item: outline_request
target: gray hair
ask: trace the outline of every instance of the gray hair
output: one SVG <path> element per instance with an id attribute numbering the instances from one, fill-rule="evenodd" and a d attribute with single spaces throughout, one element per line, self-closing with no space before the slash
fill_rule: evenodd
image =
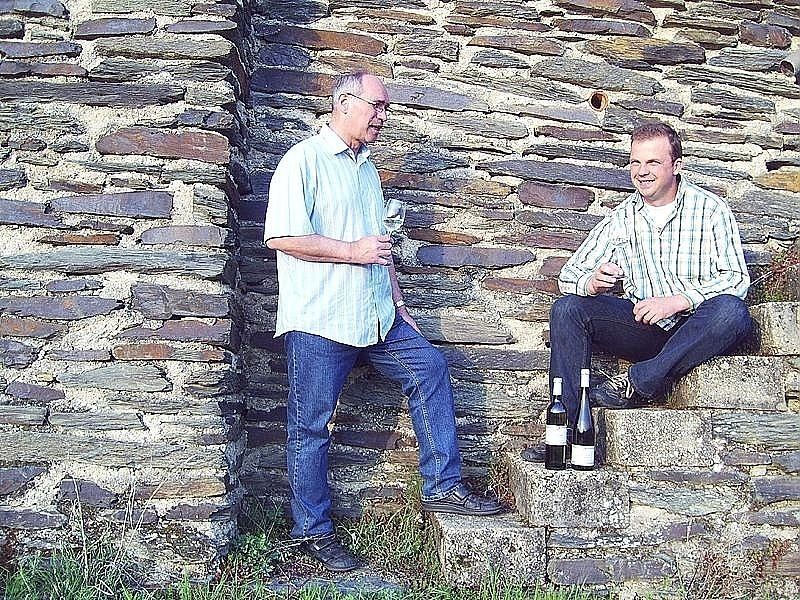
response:
<path id="1" fill-rule="evenodd" d="M 332 97 L 332 106 L 335 108 L 338 98 L 343 94 L 349 93 L 358 95 L 362 93 L 363 89 L 362 82 L 363 77 L 368 73 L 364 71 L 357 71 L 338 75 L 334 81 L 331 95 Z"/>

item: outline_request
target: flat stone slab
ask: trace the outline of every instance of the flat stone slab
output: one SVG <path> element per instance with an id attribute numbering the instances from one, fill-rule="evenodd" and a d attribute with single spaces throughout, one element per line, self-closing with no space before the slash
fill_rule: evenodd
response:
<path id="1" fill-rule="evenodd" d="M 445 578 L 452 585 L 474 587 L 491 577 L 494 572 L 500 572 L 517 584 L 531 584 L 544 581 L 546 569 L 545 550 L 546 546 L 545 527 L 526 527 L 516 515 L 501 515 L 489 517 L 472 517 L 444 514 L 434 514 L 430 516 L 435 528 L 438 542 L 438 552 Z"/>
<path id="2" fill-rule="evenodd" d="M 781 359 L 770 357 L 744 356 L 728 356 L 715 358 L 695 368 L 678 382 L 668 400 L 668 407 L 673 408 L 716 408 L 777 411 L 786 411 L 785 386 L 783 375 L 783 364 Z"/>
<path id="3" fill-rule="evenodd" d="M 634 507 L 642 506 L 658 508 L 676 514 L 692 517 L 701 517 L 715 514 L 724 515 L 730 512 L 736 505 L 741 503 L 742 499 L 736 488 L 729 486 L 711 486 L 694 488 L 685 486 L 677 487 L 673 485 L 650 482 L 632 485 L 630 491 L 631 502 Z"/>
<path id="4" fill-rule="evenodd" d="M 219 471 L 228 468 L 222 448 L 185 446 L 151 442 L 133 443 L 98 437 L 80 436 L 25 430 L 0 431 L 0 466 L 8 467 L 22 465 L 31 466 L 45 465 L 63 461 L 74 461 L 107 467 L 142 467 L 170 469 L 174 472 L 190 469 L 202 469 Z"/>
<path id="5" fill-rule="evenodd" d="M 711 445 L 711 427 L 708 414 L 700 411 L 657 409 L 633 409 L 629 410 L 602 410 L 600 421 L 605 425 L 606 439 L 606 463 L 622 467 L 636 466 L 667 467 L 712 466 L 714 458 L 714 451 Z"/>
<path id="6" fill-rule="evenodd" d="M 777 414 L 767 414 L 732 412 L 714 412 L 713 419 L 713 434 L 715 438 L 720 438 L 729 443 L 740 445 L 756 447 L 760 449 L 793 451 L 800 450 L 800 436 L 796 435 L 800 428 L 800 415 L 787 413 Z"/>
<path id="7" fill-rule="evenodd" d="M 654 557 L 642 555 L 616 555 L 607 555 L 602 558 L 557 558 L 548 562 L 548 575 L 551 582 L 560 585 L 583 585 L 618 583 L 635 580 L 661 580 L 676 575 L 676 564 L 674 558 L 669 555 L 659 555 Z"/>
<path id="8" fill-rule="evenodd" d="M 526 462 L 517 453 L 508 454 L 509 478 L 516 501 L 517 511 L 533 526 L 543 526 L 564 528 L 599 527 L 622 529 L 629 525 L 629 494 L 627 485 L 628 475 L 608 469 L 598 469 L 586 472 L 573 470 L 553 471 L 545 469 L 543 464 Z"/>
<path id="9" fill-rule="evenodd" d="M 757 324 L 759 330 L 760 344 L 760 353 L 764 355 L 782 356 L 800 354 L 800 302 L 777 302 L 761 304 L 750 308 L 751 315 Z"/>

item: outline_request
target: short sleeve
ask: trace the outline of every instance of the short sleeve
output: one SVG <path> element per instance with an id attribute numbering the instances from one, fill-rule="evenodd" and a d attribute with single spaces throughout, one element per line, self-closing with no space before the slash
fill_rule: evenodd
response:
<path id="1" fill-rule="evenodd" d="M 313 208 L 313 182 L 304 153 L 300 147 L 294 147 L 280 161 L 270 182 L 269 199 L 265 220 L 264 242 L 274 238 L 311 235 L 315 233 L 309 217 Z"/>

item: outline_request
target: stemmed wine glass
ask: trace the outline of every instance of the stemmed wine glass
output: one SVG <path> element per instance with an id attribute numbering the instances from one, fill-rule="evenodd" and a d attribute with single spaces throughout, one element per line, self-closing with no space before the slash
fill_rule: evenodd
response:
<path id="1" fill-rule="evenodd" d="M 390 199 L 385 203 L 383 215 L 383 224 L 386 232 L 390 234 L 396 231 L 402 226 L 405 216 L 406 208 L 403 202 L 395 199 Z"/>

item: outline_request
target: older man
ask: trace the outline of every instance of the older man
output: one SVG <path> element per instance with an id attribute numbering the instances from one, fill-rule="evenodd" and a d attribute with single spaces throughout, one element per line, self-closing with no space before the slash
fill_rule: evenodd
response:
<path id="1" fill-rule="evenodd" d="M 443 356 L 422 337 L 405 305 L 392 262 L 390 237 L 382 230 L 383 196 L 378 174 L 366 144 L 377 140 L 389 112 L 388 92 L 378 77 L 362 72 L 340 76 L 333 85 L 331 122 L 316 135 L 292 147 L 279 163 L 271 182 L 264 237 L 268 247 L 278 250 L 279 298 L 276 336 L 284 333 L 289 381 L 287 459 L 294 527 L 291 536 L 303 541 L 304 549 L 330 570 L 345 571 L 359 567 L 359 562 L 336 538 L 330 517 L 331 499 L 327 482 L 329 435 L 328 427 L 345 379 L 360 356 L 366 358 L 377 370 L 402 385 L 419 445 L 419 466 L 423 479 L 422 510 L 472 515 L 490 515 L 502 510 L 495 500 L 474 494 L 461 482 L 461 463 L 456 440 L 453 399 L 448 369 Z"/>
<path id="2" fill-rule="evenodd" d="M 744 301 L 749 284 L 738 228 L 727 202 L 697 186 L 681 175 L 682 149 L 678 134 L 668 125 L 656 122 L 639 125 L 633 132 L 630 156 L 630 176 L 636 191 L 599 223 L 561 270 L 558 286 L 565 295 L 553 304 L 550 319 L 551 358 L 550 377 L 562 377 L 569 421 L 574 425 L 578 408 L 579 371 L 589 367 L 592 348 L 635 361 L 628 371 L 607 380 L 593 391 L 594 406 L 625 408 L 652 402 L 664 394 L 671 382 L 699 364 L 729 349 L 746 336 L 752 324 Z M 607 294 L 618 282 L 622 283 L 622 297 Z"/>

